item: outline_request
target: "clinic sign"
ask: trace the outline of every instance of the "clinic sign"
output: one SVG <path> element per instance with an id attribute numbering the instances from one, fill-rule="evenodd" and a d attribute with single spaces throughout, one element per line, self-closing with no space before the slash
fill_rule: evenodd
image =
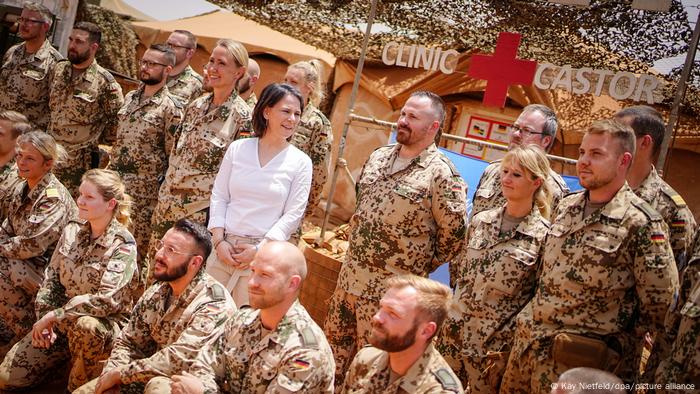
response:
<path id="1" fill-rule="evenodd" d="M 534 86 L 541 90 L 562 89 L 578 95 L 591 94 L 598 96 L 604 93 L 617 100 L 630 100 L 652 104 L 660 102 L 663 96 L 656 91 L 660 84 L 659 80 L 654 76 L 621 71 L 615 72 L 603 69 L 584 68 L 574 68 L 570 65 L 559 66 L 547 63 L 538 64 L 535 60 L 517 59 L 517 51 L 520 43 L 521 35 L 517 33 L 501 32 L 498 37 L 494 54 L 476 54 L 471 57 L 467 75 L 472 78 L 486 80 L 483 103 L 489 106 L 504 107 L 509 87 L 513 85 Z M 456 69 L 459 52 L 452 49 L 430 48 L 420 45 L 406 45 L 392 41 L 385 45 L 382 52 L 383 64 L 403 67 L 420 68 L 450 74 Z"/>

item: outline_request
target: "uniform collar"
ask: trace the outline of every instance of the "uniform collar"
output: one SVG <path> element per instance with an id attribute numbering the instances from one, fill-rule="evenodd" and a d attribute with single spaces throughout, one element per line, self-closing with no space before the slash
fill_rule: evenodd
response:
<path id="1" fill-rule="evenodd" d="M 295 330 L 300 305 L 298 300 L 295 301 L 278 324 L 274 331 L 272 331 L 264 337 L 260 338 L 260 341 L 253 347 L 253 352 L 258 352 L 267 348 L 269 343 L 272 342 L 283 346 L 289 338 L 291 333 Z M 254 310 L 244 320 L 243 324 L 246 326 L 250 326 L 256 323 L 262 331 L 262 323 L 259 317 L 259 310 Z"/>
<path id="2" fill-rule="evenodd" d="M 110 247 L 114 242 L 114 240 L 121 226 L 116 218 L 112 218 L 108 226 L 105 230 L 106 231 L 93 242 L 105 248 Z M 90 229 L 89 224 L 86 221 L 85 224 L 89 235 Z"/>
<path id="3" fill-rule="evenodd" d="M 413 393 L 417 392 L 419 386 L 425 378 L 426 375 L 430 373 L 428 367 L 437 352 L 431 342 L 425 350 L 419 359 L 407 370 L 406 374 L 399 378 L 400 387 L 409 393 Z M 388 362 L 388 353 L 387 355 L 387 364 Z"/>
<path id="4" fill-rule="evenodd" d="M 45 174 L 38 183 L 33 189 L 28 192 L 27 198 L 32 201 L 35 201 L 42 197 L 46 190 L 50 185 L 54 178 L 53 174 L 49 172 L 49 173 Z"/>
<path id="5" fill-rule="evenodd" d="M 142 107 L 150 103 L 152 103 L 156 105 L 160 105 L 169 92 L 167 85 L 163 85 L 157 92 L 142 102 L 141 101 L 141 97 L 145 89 L 145 83 L 141 82 L 134 96 L 135 101 L 138 103 L 137 108 Z"/>
<path id="6" fill-rule="evenodd" d="M 533 206 L 529 214 L 516 227 L 514 231 L 533 238 L 536 238 L 542 234 L 543 218 L 535 204 Z M 492 230 L 496 235 L 500 234 L 501 225 L 506 209 L 505 205 L 497 209 L 493 209 L 480 214 L 480 220 L 485 223 L 489 224 L 493 227 Z"/>
<path id="7" fill-rule="evenodd" d="M 434 143 L 430 143 L 432 144 L 425 149 L 416 157 L 411 160 L 411 164 L 409 166 L 414 163 L 422 168 L 426 168 L 434 158 L 438 150 Z M 390 170 L 394 162 L 398 157 L 400 149 L 402 145 L 398 143 L 393 145 L 388 159 L 384 165 L 384 167 Z"/>
<path id="8" fill-rule="evenodd" d="M 654 197 L 658 191 L 660 186 L 661 180 L 654 166 L 652 166 L 650 173 L 638 187 L 634 189 L 634 193 L 636 194 L 648 203 L 651 204 L 654 199 Z"/>

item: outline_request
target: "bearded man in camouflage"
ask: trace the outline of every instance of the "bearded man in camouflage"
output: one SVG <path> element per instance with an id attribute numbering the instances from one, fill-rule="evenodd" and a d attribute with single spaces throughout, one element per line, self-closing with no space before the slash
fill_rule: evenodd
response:
<path id="1" fill-rule="evenodd" d="M 367 343 L 371 327 L 370 322 L 386 289 L 386 280 L 394 275 L 411 274 L 425 277 L 443 263 L 452 261 L 463 247 L 466 221 L 466 185 L 454 166 L 436 147 L 435 141 L 445 117 L 444 103 L 440 97 L 430 92 L 420 91 L 412 94 L 402 109 L 398 124 L 396 144 L 379 148 L 370 156 L 363 169 L 357 185 L 357 209 L 350 221 L 351 228 L 346 262 L 340 272 L 336 289 L 331 299 L 325 330 L 336 359 L 336 389 L 342 385 L 345 372 L 357 349 Z"/>

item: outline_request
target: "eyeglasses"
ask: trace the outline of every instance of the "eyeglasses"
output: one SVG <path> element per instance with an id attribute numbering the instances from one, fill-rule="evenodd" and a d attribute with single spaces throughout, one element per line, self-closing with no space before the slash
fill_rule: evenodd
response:
<path id="1" fill-rule="evenodd" d="M 167 67 L 168 65 L 161 63 L 144 60 L 141 60 L 140 63 L 141 67 L 146 66 L 147 68 L 151 68 L 156 66 L 156 65 L 164 67 Z"/>
<path id="2" fill-rule="evenodd" d="M 192 47 L 180 45 L 169 43 L 164 44 L 168 47 L 173 48 L 180 48 L 189 49 L 193 49 Z"/>
<path id="3" fill-rule="evenodd" d="M 516 124 L 509 125 L 511 133 L 516 131 L 524 135 L 526 134 L 529 135 L 542 135 L 545 133 L 543 132 L 536 132 L 531 129 L 522 127 Z"/>
<path id="4" fill-rule="evenodd" d="M 37 24 L 46 23 L 45 21 L 41 20 L 32 19 L 21 17 L 20 17 L 16 20 L 20 23 L 33 23 Z"/>
<path id="5" fill-rule="evenodd" d="M 176 250 L 171 246 L 167 245 L 164 244 L 162 240 L 157 240 L 156 243 L 156 250 L 160 250 L 164 248 L 164 253 L 170 257 L 173 257 L 177 255 L 188 256 L 194 256 L 197 254 L 181 252 Z"/>

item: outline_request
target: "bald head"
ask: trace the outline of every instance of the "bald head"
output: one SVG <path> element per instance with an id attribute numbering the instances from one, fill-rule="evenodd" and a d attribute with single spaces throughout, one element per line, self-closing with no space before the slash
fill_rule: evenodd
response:
<path id="1" fill-rule="evenodd" d="M 260 68 L 258 63 L 253 59 L 249 57 L 247 70 L 245 75 L 241 79 L 238 84 L 239 93 L 245 96 L 246 99 L 251 92 L 252 94 L 252 89 L 255 84 L 258 80 L 260 75 Z"/>
<path id="2" fill-rule="evenodd" d="M 621 379 L 611 373 L 593 368 L 580 367 L 567 370 L 567 371 L 561 374 L 556 384 L 552 385 L 552 394 L 625 394 L 624 385 Z"/>
<path id="3" fill-rule="evenodd" d="M 278 269 L 280 273 L 290 277 L 294 275 L 298 275 L 302 281 L 306 278 L 307 272 L 307 268 L 305 258 L 299 248 L 288 242 L 282 241 L 269 241 L 263 245 L 256 255 L 256 260 L 274 265 Z"/>

